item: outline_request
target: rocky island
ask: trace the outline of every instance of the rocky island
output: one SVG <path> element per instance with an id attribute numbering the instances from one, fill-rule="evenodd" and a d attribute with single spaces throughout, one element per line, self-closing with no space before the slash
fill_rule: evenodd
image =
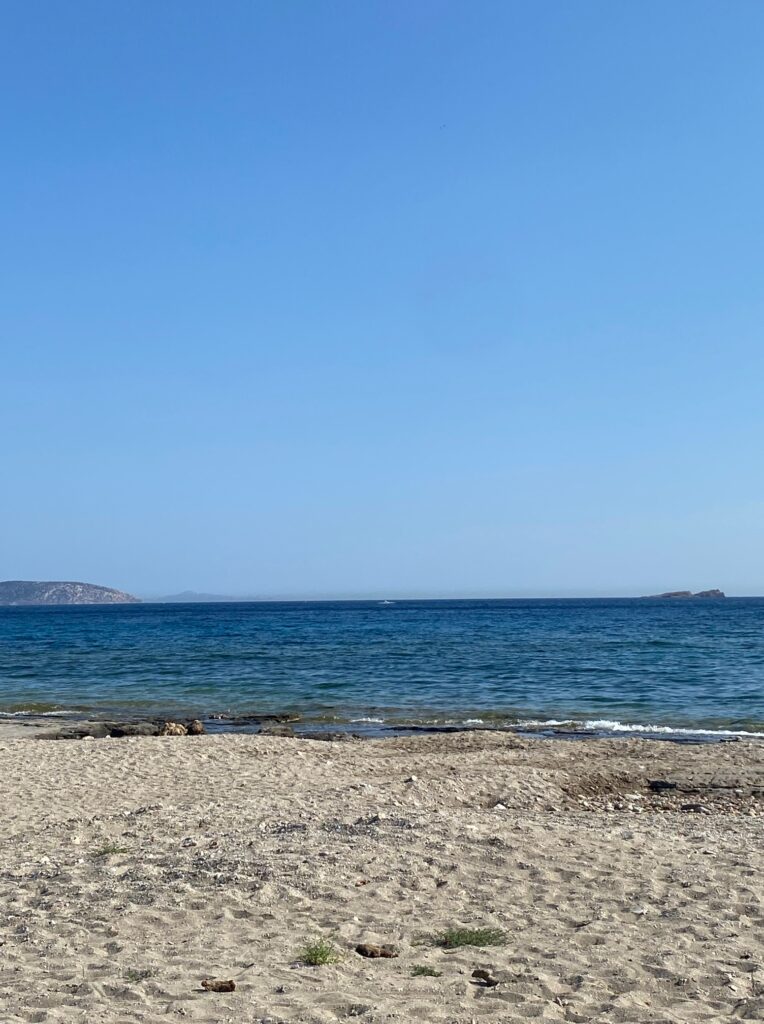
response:
<path id="1" fill-rule="evenodd" d="M 712 589 L 694 593 L 690 591 L 676 591 L 663 593 L 649 596 L 649 599 L 674 599 L 703 598 L 719 599 L 726 597 L 725 593 L 718 589 Z"/>
<path id="2" fill-rule="evenodd" d="M 73 605 L 96 604 L 140 603 L 140 599 L 126 593 L 110 588 L 81 582 L 37 581 L 2 581 L 0 585 L 0 605 L 12 606 L 27 605 Z"/>

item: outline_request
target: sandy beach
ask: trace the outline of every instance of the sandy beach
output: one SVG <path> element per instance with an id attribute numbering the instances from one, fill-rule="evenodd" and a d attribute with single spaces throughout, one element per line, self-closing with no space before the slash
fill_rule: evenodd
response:
<path id="1" fill-rule="evenodd" d="M 57 742 L 0 735 L 0 771 L 5 799 L 0 834 L 0 1017 L 8 1022 L 163 1022 L 180 1018 L 212 1024 L 261 1022 L 562 1021 L 646 1022 L 764 1020 L 764 744 L 744 741 L 703 746 L 629 740 L 579 742 L 528 740 L 504 734 L 466 733 L 360 742 L 330 742 L 231 735 Z M 452 927 L 500 931 L 500 945 L 443 948 L 436 943 Z M 304 946 L 321 937 L 337 948 L 339 962 L 313 967 L 300 962 Z M 389 944 L 398 957 L 367 960 L 354 950 L 358 943 Z M 207 992 L 200 985 L 205 978 L 235 980 L 235 992 Z M 495 985 L 472 976 L 483 968 Z"/>

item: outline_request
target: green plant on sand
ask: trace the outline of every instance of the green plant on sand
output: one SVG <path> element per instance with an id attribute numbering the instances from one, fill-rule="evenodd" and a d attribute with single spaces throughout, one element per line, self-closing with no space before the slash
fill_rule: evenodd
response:
<path id="1" fill-rule="evenodd" d="M 436 978 L 442 976 L 442 973 L 427 965 L 414 965 L 411 970 L 412 977 L 431 977 Z"/>
<path id="2" fill-rule="evenodd" d="M 115 854 L 125 854 L 130 852 L 125 848 L 112 843 L 108 843 L 93 853 L 95 857 L 104 857 Z"/>
<path id="3" fill-rule="evenodd" d="M 453 927 L 434 937 L 434 944 L 446 949 L 453 949 L 465 946 L 472 946 L 479 947 L 505 945 L 506 939 L 505 933 L 501 929 L 491 928 L 465 928 Z"/>
<path id="4" fill-rule="evenodd" d="M 298 961 L 310 966 L 317 966 L 336 963 L 343 959 L 340 951 L 330 942 L 323 938 L 319 938 L 305 945 L 300 951 L 297 956 Z"/>
<path id="5" fill-rule="evenodd" d="M 151 977 L 152 973 L 151 969 L 131 969 L 126 970 L 124 973 L 124 977 L 127 981 L 136 983 Z"/>

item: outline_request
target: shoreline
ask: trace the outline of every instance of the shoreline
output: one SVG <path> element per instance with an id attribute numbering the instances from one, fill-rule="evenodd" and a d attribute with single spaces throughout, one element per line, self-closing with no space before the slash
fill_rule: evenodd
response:
<path id="1" fill-rule="evenodd" d="M 284 712 L 243 714 L 221 713 L 206 716 L 176 709 L 151 714 L 115 713 L 106 708 L 97 713 L 77 710 L 25 711 L 0 712 L 0 738 L 31 737 L 50 739 L 69 739 L 119 737 L 130 735 L 156 735 L 165 722 L 201 721 L 204 732 L 215 735 L 226 734 L 264 735 L 282 737 L 368 740 L 436 734 L 444 735 L 467 732 L 507 734 L 528 738 L 583 740 L 638 738 L 686 744 L 711 744 L 744 740 L 764 741 L 764 730 L 678 725 L 627 723 L 605 719 L 517 719 L 494 712 L 465 718 L 443 717 L 426 720 L 373 716 L 306 715 Z"/>

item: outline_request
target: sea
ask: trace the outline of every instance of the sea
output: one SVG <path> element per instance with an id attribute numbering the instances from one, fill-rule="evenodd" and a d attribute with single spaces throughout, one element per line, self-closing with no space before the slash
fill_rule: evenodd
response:
<path id="1" fill-rule="evenodd" d="M 125 719 L 200 717 L 213 730 L 256 731 L 264 718 L 283 715 L 298 730 L 341 730 L 369 736 L 458 728 L 499 728 L 546 735 L 640 735 L 691 741 L 764 735 L 764 599 L 420 600 L 0 607 L 0 716 L 63 715 Z"/>

